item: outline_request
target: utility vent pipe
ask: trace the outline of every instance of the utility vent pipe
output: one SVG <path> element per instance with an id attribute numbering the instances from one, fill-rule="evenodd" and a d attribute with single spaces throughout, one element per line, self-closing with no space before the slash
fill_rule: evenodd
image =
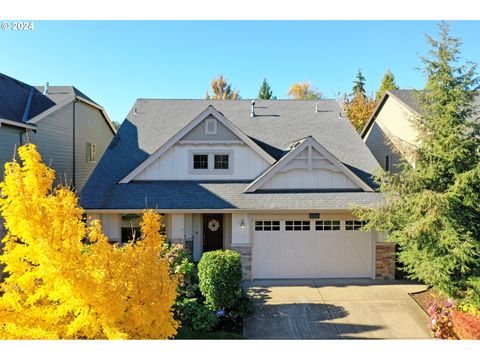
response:
<path id="1" fill-rule="evenodd" d="M 251 118 L 255 117 L 255 100 L 252 100 L 251 103 L 251 111 L 250 116 Z"/>
<path id="2" fill-rule="evenodd" d="M 49 94 L 49 82 L 46 82 L 44 90 L 44 93 L 42 94 L 47 95 Z"/>

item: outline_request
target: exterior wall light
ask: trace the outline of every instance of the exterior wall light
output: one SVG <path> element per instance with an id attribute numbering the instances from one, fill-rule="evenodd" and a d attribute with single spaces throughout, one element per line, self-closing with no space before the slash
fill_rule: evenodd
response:
<path id="1" fill-rule="evenodd" d="M 245 228 L 245 224 L 244 219 L 242 219 L 240 225 L 240 226 L 243 230 Z"/>

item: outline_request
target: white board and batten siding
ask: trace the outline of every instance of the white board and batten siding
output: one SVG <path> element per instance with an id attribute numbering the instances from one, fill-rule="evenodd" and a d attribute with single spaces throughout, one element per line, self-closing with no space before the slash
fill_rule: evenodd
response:
<path id="1" fill-rule="evenodd" d="M 173 146 L 135 177 L 135 180 L 203 180 L 207 179 L 212 180 L 249 180 L 255 178 L 270 166 L 269 164 L 247 145 L 236 144 L 227 146 L 220 144 L 182 145 L 178 144 Z M 190 169 L 192 152 L 197 153 L 208 153 L 210 152 L 231 154 L 230 161 L 233 161 L 233 167 L 231 173 L 192 174 Z"/>
<path id="2" fill-rule="evenodd" d="M 103 233 L 108 237 L 110 242 L 117 242 L 121 241 L 121 232 L 122 218 L 122 214 L 114 213 L 87 213 L 87 217 L 89 221 L 94 220 L 100 220 L 102 225 Z"/>
<path id="3" fill-rule="evenodd" d="M 311 155 L 307 148 L 291 160 L 265 183 L 259 188 L 264 190 L 279 189 L 359 189 L 359 186 L 353 182 L 350 178 L 316 150 L 311 148 Z"/>

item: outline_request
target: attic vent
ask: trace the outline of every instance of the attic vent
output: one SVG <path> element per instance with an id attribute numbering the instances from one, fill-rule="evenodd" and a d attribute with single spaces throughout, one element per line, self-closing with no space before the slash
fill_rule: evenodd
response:
<path id="1" fill-rule="evenodd" d="M 217 134 L 217 120 L 213 118 L 209 118 L 211 119 L 206 119 L 205 124 L 205 134 L 208 135 L 213 135 Z"/>
<path id="2" fill-rule="evenodd" d="M 46 85 L 45 85 L 43 94 L 46 95 L 50 94 L 49 93 L 49 82 L 46 82 Z"/>

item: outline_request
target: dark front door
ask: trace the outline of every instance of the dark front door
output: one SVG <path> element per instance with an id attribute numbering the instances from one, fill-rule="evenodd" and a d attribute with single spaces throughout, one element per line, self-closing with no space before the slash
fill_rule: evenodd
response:
<path id="1" fill-rule="evenodd" d="M 218 250 L 223 250 L 223 214 L 204 214 L 203 219 L 204 224 L 203 237 L 203 252 Z"/>

